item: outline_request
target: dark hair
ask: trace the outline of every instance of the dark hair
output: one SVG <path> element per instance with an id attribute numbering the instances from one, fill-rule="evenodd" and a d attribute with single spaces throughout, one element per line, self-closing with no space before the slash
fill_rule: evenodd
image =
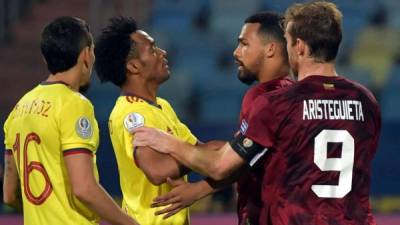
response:
<path id="1" fill-rule="evenodd" d="M 135 57 L 137 52 L 136 51 L 135 44 L 130 35 L 138 30 L 136 22 L 133 18 L 119 17 L 114 17 L 109 20 L 109 25 L 103 29 L 101 35 L 97 38 L 95 52 L 96 59 L 95 68 L 97 75 L 102 82 L 110 81 L 114 84 L 120 87 L 126 80 L 126 62 L 128 58 L 132 56 Z"/>
<path id="2" fill-rule="evenodd" d="M 90 48 L 93 42 L 87 23 L 83 20 L 75 17 L 59 17 L 47 25 L 45 27 L 42 32 L 41 39 L 41 51 L 47 63 L 48 70 L 53 74 L 66 71 L 76 65 L 79 55 L 83 48 L 89 46 Z"/>
<path id="3" fill-rule="evenodd" d="M 286 45 L 286 41 L 284 37 L 284 31 L 281 25 L 284 17 L 276 13 L 267 11 L 263 11 L 265 12 L 259 12 L 252 15 L 245 19 L 245 23 L 258 23 L 260 24 L 259 33 L 266 35 L 268 39 L 269 38 L 271 37 L 285 45 Z"/>
<path id="4" fill-rule="evenodd" d="M 329 62 L 335 59 L 337 55 L 340 43 L 342 39 L 342 14 L 338 9 L 334 3 L 322 1 L 316 1 L 318 2 L 313 2 L 301 4 L 295 4 L 288 8 L 285 13 L 285 19 L 284 26 L 287 27 L 288 22 L 292 22 L 289 33 L 294 41 L 297 38 L 301 39 L 306 42 L 309 47 L 310 47 L 311 55 L 316 60 L 322 62 Z"/>

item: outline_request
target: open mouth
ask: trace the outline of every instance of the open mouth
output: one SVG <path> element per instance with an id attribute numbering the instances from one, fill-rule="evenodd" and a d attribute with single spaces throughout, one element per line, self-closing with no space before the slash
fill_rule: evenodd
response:
<path id="1" fill-rule="evenodd" d="M 244 66 L 243 63 L 237 60 L 235 60 L 235 64 L 237 65 L 238 70 L 243 70 Z"/>
<path id="2" fill-rule="evenodd" d="M 168 60 L 164 59 L 163 62 L 162 66 L 165 68 L 169 68 L 168 64 Z"/>

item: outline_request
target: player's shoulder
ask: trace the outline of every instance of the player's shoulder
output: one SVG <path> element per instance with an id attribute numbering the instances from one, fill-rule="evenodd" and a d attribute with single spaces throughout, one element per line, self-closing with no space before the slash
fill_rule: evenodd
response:
<path id="1" fill-rule="evenodd" d="M 165 99 L 160 97 L 157 97 L 157 103 L 160 108 L 165 112 L 176 117 L 176 114 L 174 109 L 170 103 Z"/>
<path id="2" fill-rule="evenodd" d="M 274 95 L 272 94 L 276 91 L 272 91 L 270 92 L 266 92 L 259 95 L 254 99 L 252 110 L 253 112 L 256 111 L 262 111 L 262 110 L 270 108 L 271 104 L 273 104 L 271 100 L 273 99 L 270 97 Z"/>
<path id="3" fill-rule="evenodd" d="M 285 87 L 293 85 L 296 82 L 289 76 L 285 76 L 287 77 L 284 77 L 280 79 L 279 80 L 279 84 L 282 86 L 280 87 Z"/>
<path id="4" fill-rule="evenodd" d="M 93 106 L 90 100 L 82 94 L 78 92 L 71 90 L 65 90 L 64 94 L 62 97 L 62 101 L 66 103 L 62 105 L 64 105 L 68 107 L 72 106 L 75 107 L 83 107 L 88 108 L 93 110 Z"/>
<path id="5" fill-rule="evenodd" d="M 247 90 L 245 95 L 244 98 L 249 98 L 254 99 L 258 97 L 258 96 L 268 92 L 274 91 L 281 88 L 287 87 L 293 84 L 294 82 L 293 80 L 288 77 L 284 77 L 282 78 L 278 78 L 267 82 L 261 83 L 258 84 L 251 87 Z"/>
<path id="6" fill-rule="evenodd" d="M 126 115 L 135 113 L 143 116 L 147 116 L 151 114 L 152 112 L 152 106 L 150 105 L 144 100 L 140 98 L 132 96 L 125 96 L 121 95 L 123 96 L 119 96 L 111 113 L 110 116 L 111 119 L 121 118 L 126 116 Z"/>
<path id="7" fill-rule="evenodd" d="M 253 99 L 257 96 L 265 92 L 261 85 L 263 84 L 257 84 L 253 86 L 252 86 L 246 91 L 244 97 L 242 98 L 247 99 L 245 98 Z"/>
<path id="8" fill-rule="evenodd" d="M 157 104 L 158 104 L 162 107 L 166 107 L 170 109 L 172 109 L 172 107 L 170 103 L 165 99 L 160 97 L 157 97 Z"/>
<path id="9" fill-rule="evenodd" d="M 255 99 L 252 107 L 254 108 L 253 112 L 256 111 L 271 110 L 276 111 L 280 111 L 278 110 L 286 107 L 291 105 L 287 103 L 289 99 L 290 100 L 291 93 L 294 89 L 296 85 L 290 84 L 292 85 L 286 85 L 263 93 L 256 97 Z"/>
<path id="10" fill-rule="evenodd" d="M 44 82 L 43 83 L 37 86 L 38 87 L 31 91 L 35 94 L 43 96 L 47 96 L 46 98 L 52 99 L 56 101 L 63 107 L 63 106 L 70 107 L 72 106 L 77 107 L 83 106 L 93 108 L 92 104 L 89 99 L 79 92 L 73 90 L 65 84 L 61 83 L 48 84 Z"/>
<path id="11" fill-rule="evenodd" d="M 350 88 L 354 89 L 354 91 L 356 91 L 360 93 L 372 102 L 372 103 L 377 104 L 377 101 L 375 97 L 371 91 L 368 88 L 361 84 L 355 81 L 348 79 L 344 77 L 341 78 L 343 78 L 343 82 L 350 86 Z"/>
<path id="12" fill-rule="evenodd" d="M 18 100 L 17 104 L 19 104 L 21 102 L 25 101 L 27 99 L 31 99 L 36 97 L 40 89 L 40 86 L 39 85 L 35 87 L 28 91 Z"/>

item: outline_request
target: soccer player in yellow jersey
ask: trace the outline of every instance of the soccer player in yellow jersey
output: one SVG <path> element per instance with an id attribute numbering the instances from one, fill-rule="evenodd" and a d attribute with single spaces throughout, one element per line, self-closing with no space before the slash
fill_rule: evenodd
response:
<path id="1" fill-rule="evenodd" d="M 169 70 L 165 51 L 157 47 L 153 38 L 143 31 L 138 29 L 135 21 L 131 18 L 119 17 L 110 19 L 110 25 L 105 28 L 96 43 L 95 55 L 97 60 L 95 66 L 96 71 L 101 81 L 109 81 L 121 88 L 121 95 L 117 100 L 109 119 L 109 130 L 119 169 L 120 183 L 123 195 L 123 209 L 136 219 L 142 224 L 161 225 L 189 225 L 188 210 L 186 209 L 165 220 L 161 217 L 153 216 L 157 209 L 149 208 L 154 198 L 171 190 L 171 186 L 165 183 L 166 177 L 176 178 L 183 175 L 182 167 L 171 157 L 145 148 L 148 147 L 133 148 L 131 131 L 138 127 L 145 125 L 163 130 L 190 144 L 196 144 L 197 140 L 190 131 L 178 118 L 169 103 L 156 95 L 158 87 L 169 78 Z M 210 147 L 220 145 L 219 141 L 207 143 Z"/>
<path id="2" fill-rule="evenodd" d="M 4 126 L 6 154 L 5 159 L 4 202 L 17 207 L 22 203 L 17 194 L 20 189 L 21 193 L 25 225 L 73 225 L 77 224 L 84 225 L 98 224 L 99 216 L 113 224 L 136 225 L 135 221 L 121 210 L 99 184 L 95 155 L 99 140 L 99 131 L 91 102 L 79 93 L 79 89 L 88 85 L 89 80 L 95 58 L 93 41 L 87 25 L 83 20 L 72 17 L 60 17 L 46 26 L 42 32 L 41 49 L 48 68 L 51 74 L 47 79 L 22 97 L 11 112 Z"/>

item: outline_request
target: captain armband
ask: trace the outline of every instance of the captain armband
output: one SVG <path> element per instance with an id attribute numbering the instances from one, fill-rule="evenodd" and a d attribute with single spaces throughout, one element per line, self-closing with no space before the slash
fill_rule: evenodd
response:
<path id="1" fill-rule="evenodd" d="M 239 133 L 239 134 L 230 141 L 230 145 L 235 152 L 246 161 L 248 162 L 251 167 L 266 153 L 268 149 L 248 138 Z"/>

